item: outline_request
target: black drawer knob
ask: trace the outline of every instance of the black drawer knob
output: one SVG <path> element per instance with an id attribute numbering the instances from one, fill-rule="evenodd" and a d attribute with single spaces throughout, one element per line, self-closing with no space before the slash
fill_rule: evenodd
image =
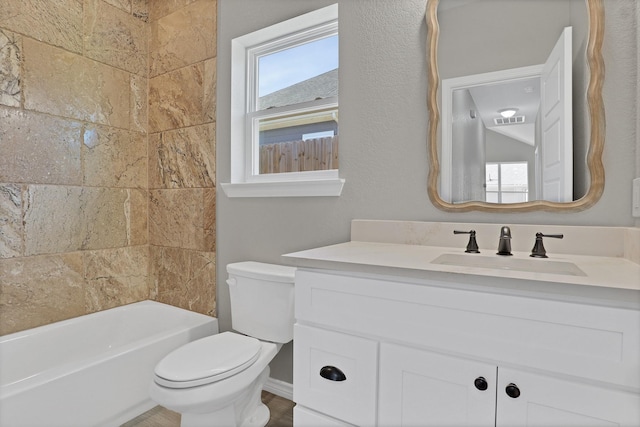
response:
<path id="1" fill-rule="evenodd" d="M 517 385 L 513 383 L 510 383 L 506 388 L 505 390 L 507 395 L 512 398 L 517 398 L 519 397 L 521 393 Z"/>
<path id="2" fill-rule="evenodd" d="M 488 386 L 488 383 L 484 377 L 480 376 L 481 377 L 476 378 L 474 382 L 475 387 L 479 390 L 482 391 L 483 391 L 487 390 Z"/>
<path id="3" fill-rule="evenodd" d="M 320 376 L 331 381 L 345 381 L 346 377 L 344 373 L 338 368 L 333 366 L 323 366 L 320 371 Z"/>

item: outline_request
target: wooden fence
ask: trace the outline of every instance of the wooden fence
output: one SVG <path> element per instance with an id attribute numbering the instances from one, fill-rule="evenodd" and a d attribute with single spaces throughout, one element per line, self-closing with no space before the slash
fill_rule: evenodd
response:
<path id="1" fill-rule="evenodd" d="M 338 136 L 331 137 L 270 144 L 261 146 L 260 149 L 260 174 L 307 171 L 338 169 Z"/>

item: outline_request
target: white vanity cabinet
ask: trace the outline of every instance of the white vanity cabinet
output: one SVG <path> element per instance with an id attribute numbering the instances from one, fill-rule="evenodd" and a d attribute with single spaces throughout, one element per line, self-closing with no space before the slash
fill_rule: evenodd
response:
<path id="1" fill-rule="evenodd" d="M 496 379 L 497 371 L 495 365 L 435 353 L 393 344 L 381 343 L 380 360 L 379 425 L 390 426 L 410 425 L 415 426 L 465 426 L 489 427 L 495 425 Z"/>
<path id="2" fill-rule="evenodd" d="M 296 321 L 294 343 L 294 423 L 295 427 L 356 425 L 365 426 L 635 426 L 640 426 L 640 310 L 599 305 L 593 301 L 571 302 L 569 298 L 551 294 L 532 295 L 460 283 L 299 268 L 296 278 Z"/>
<path id="3" fill-rule="evenodd" d="M 637 426 L 640 398 L 637 394 L 621 392 L 580 382 L 563 380 L 558 378 L 493 365 L 391 344 L 381 344 L 378 425 L 385 426 L 475 426 L 479 427 L 572 426 L 580 427 L 597 426 Z"/>

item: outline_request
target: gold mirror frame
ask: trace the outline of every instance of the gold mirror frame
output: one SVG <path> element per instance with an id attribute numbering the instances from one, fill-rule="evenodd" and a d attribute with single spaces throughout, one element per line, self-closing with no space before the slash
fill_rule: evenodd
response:
<path id="1" fill-rule="evenodd" d="M 440 115 L 437 99 L 437 95 L 440 82 L 437 61 L 437 47 L 439 35 L 439 26 L 437 18 L 438 0 L 428 0 L 426 13 L 427 31 L 428 84 L 428 107 L 429 117 L 428 150 L 430 161 L 430 167 L 428 175 L 428 194 L 432 203 L 441 210 L 452 212 L 465 212 L 474 210 L 490 212 L 503 212 L 507 213 L 536 211 L 573 212 L 584 210 L 595 204 L 602 195 L 604 188 L 604 167 L 602 163 L 602 155 L 604 146 L 605 124 L 604 107 L 602 97 L 602 90 L 604 79 L 604 63 L 602 55 L 602 47 L 604 32 L 604 8 L 602 0 L 586 0 L 589 19 L 589 33 L 586 53 L 590 77 L 587 93 L 588 108 L 591 126 L 590 133 L 590 142 L 587 158 L 587 164 L 590 176 L 590 185 L 587 194 L 578 200 L 563 203 L 540 200 L 519 203 L 505 204 L 472 201 L 454 204 L 443 200 L 439 195 L 438 186 L 440 171 L 438 155 L 438 127 L 440 123 Z"/>

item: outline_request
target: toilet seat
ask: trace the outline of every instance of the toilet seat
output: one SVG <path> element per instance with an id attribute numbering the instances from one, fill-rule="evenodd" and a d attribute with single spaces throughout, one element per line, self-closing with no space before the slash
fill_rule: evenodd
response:
<path id="1" fill-rule="evenodd" d="M 231 332 L 225 332 L 197 340 L 183 346 L 173 351 L 158 363 L 155 369 L 155 382 L 164 387 L 180 389 L 199 386 L 219 381 L 234 375 L 246 369 L 254 363 L 260 355 L 261 345 L 260 341 L 255 338 Z"/>

